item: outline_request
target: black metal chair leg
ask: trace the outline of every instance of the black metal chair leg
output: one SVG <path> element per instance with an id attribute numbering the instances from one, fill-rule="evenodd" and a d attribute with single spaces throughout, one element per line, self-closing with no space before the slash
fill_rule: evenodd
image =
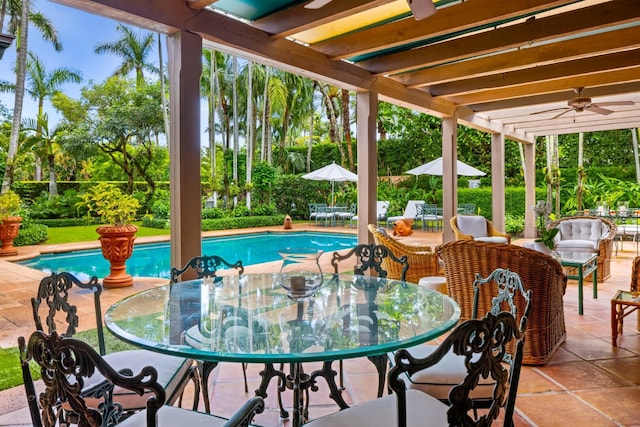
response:
<path id="1" fill-rule="evenodd" d="M 200 370 L 201 387 L 202 391 L 203 398 L 205 410 L 207 413 L 211 413 L 208 384 L 209 377 L 214 368 L 218 365 L 218 362 L 198 361 L 198 366 Z"/>
<path id="2" fill-rule="evenodd" d="M 248 393 L 248 388 L 247 375 L 246 370 L 247 372 L 248 364 L 246 363 L 242 363 L 243 377 L 244 379 L 245 393 Z"/>

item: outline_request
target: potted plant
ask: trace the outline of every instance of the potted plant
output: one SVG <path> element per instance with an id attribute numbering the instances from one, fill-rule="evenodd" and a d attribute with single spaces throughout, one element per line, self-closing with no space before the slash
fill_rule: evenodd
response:
<path id="1" fill-rule="evenodd" d="M 103 279 L 103 286 L 108 287 L 123 287 L 133 285 L 133 277 L 126 273 L 126 260 L 131 257 L 133 250 L 133 244 L 138 227 L 131 225 L 140 206 L 138 201 L 134 196 L 124 193 L 116 186 L 106 183 L 99 183 L 81 196 L 82 203 L 88 210 L 88 215 L 98 215 L 102 224 L 96 230 L 99 235 L 103 255 L 110 263 L 110 274 Z"/>
<path id="2" fill-rule="evenodd" d="M 1 242 L 0 251 L 0 256 L 6 256 L 17 255 L 18 251 L 13 246 L 13 241 L 18 235 L 20 225 L 23 217 L 19 216 L 19 212 L 22 206 L 21 200 L 18 194 L 10 190 L 0 196 L 0 219 L 2 223 L 0 226 L 0 238 Z"/>
<path id="3" fill-rule="evenodd" d="M 554 238 L 560 230 L 557 228 L 547 228 L 547 223 L 549 222 L 551 210 L 551 204 L 544 200 L 538 200 L 535 208 L 533 209 L 536 216 L 536 225 L 538 232 L 538 237 L 534 241 L 534 249 L 544 252 L 555 257 L 556 253 L 554 252 L 555 247 Z"/>

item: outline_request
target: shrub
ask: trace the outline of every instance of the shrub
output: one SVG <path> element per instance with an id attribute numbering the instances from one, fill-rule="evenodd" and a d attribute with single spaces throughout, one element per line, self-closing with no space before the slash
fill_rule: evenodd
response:
<path id="1" fill-rule="evenodd" d="M 142 226 L 151 228 L 162 229 L 170 229 L 169 219 L 155 218 L 151 215 L 145 215 L 142 220 Z"/>
<path id="2" fill-rule="evenodd" d="M 253 208 L 252 214 L 255 216 L 269 216 L 274 215 L 277 213 L 277 209 L 275 205 L 276 204 L 262 204 Z"/>
<path id="3" fill-rule="evenodd" d="M 22 226 L 17 237 L 13 242 L 14 246 L 19 246 L 36 245 L 43 242 L 47 240 L 48 237 L 47 226 L 40 224 L 31 223 Z"/>
<path id="4" fill-rule="evenodd" d="M 168 219 L 170 214 L 170 201 L 166 199 L 159 199 L 154 202 L 151 209 L 152 214 L 155 219 Z"/>
<path id="5" fill-rule="evenodd" d="M 237 205 L 232 211 L 232 216 L 235 217 L 242 217 L 249 216 L 252 214 L 251 213 L 248 208 L 244 205 Z"/>
<path id="6" fill-rule="evenodd" d="M 505 217 L 505 232 L 513 236 L 520 236 L 523 234 L 524 226 L 524 217 L 521 215 L 517 215 L 507 214 Z"/>
<path id="7" fill-rule="evenodd" d="M 32 219 L 32 223 L 44 225 L 48 227 L 61 227 L 80 226 L 92 224 L 92 220 L 86 218 L 77 218 L 45 219 Z"/>
<path id="8" fill-rule="evenodd" d="M 284 215 L 275 215 L 273 216 L 263 216 L 241 217 L 230 218 L 208 219 L 202 219 L 202 231 L 207 231 L 256 227 L 282 225 L 284 221 Z"/>
<path id="9" fill-rule="evenodd" d="M 213 219 L 224 218 L 226 215 L 225 211 L 221 209 L 216 207 L 217 208 L 205 208 L 203 209 L 201 214 L 203 219 Z"/>
<path id="10" fill-rule="evenodd" d="M 92 187 L 85 193 L 81 195 L 82 202 L 78 202 L 80 206 L 86 206 L 89 214 L 97 214 L 101 219 L 102 223 L 112 225 L 119 226 L 132 223 L 135 219 L 137 211 L 140 206 L 139 202 L 134 196 L 124 193 L 117 187 L 106 182 L 102 182 Z"/>

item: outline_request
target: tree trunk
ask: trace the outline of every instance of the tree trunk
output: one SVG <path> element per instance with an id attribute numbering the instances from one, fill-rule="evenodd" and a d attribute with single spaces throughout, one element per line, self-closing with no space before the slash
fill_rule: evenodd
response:
<path id="1" fill-rule="evenodd" d="M 15 162 L 18 148 L 24 97 L 26 72 L 28 31 L 29 21 L 29 0 L 22 0 L 21 20 L 18 39 L 17 52 L 16 80 L 13 117 L 8 149 L 5 172 L 0 193 L 4 194 L 9 191 L 14 178 Z"/>
<path id="2" fill-rule="evenodd" d="M 342 101 L 342 111 L 343 133 L 343 139 L 347 145 L 347 149 L 349 166 L 349 170 L 353 172 L 355 169 L 355 165 L 351 134 L 350 129 L 350 111 L 349 107 L 350 101 L 349 91 L 345 89 L 341 89 Z"/>
<path id="3" fill-rule="evenodd" d="M 163 116 L 164 128 L 166 137 L 167 149 L 169 150 L 171 146 L 169 142 L 170 142 L 170 129 L 168 112 L 168 108 L 165 90 L 165 85 L 164 68 L 162 50 L 161 38 L 161 34 L 158 32 L 158 43 L 159 65 L 160 80 L 161 90 L 161 99 L 163 112 Z"/>
<path id="4" fill-rule="evenodd" d="M 237 88 L 237 79 L 238 75 L 237 68 L 237 57 L 233 56 L 232 60 L 233 64 L 233 83 L 232 87 L 233 93 L 233 149 L 232 170 L 233 182 L 235 186 L 239 185 L 238 176 L 238 165 L 239 143 L 238 97 Z M 233 198 L 233 207 L 237 207 L 238 198 L 236 194 Z"/>
<path id="5" fill-rule="evenodd" d="M 58 195 L 56 175 L 55 168 L 55 157 L 53 153 L 49 153 L 47 156 L 48 161 L 49 173 L 49 200 L 51 200 Z"/>
<path id="6" fill-rule="evenodd" d="M 632 138 L 634 158 L 634 161 L 636 173 L 636 177 L 637 183 L 640 183 L 640 161 L 638 157 L 638 128 L 633 128 L 631 134 L 632 132 Z"/>
<path id="7" fill-rule="evenodd" d="M 250 184 L 252 179 L 252 171 L 254 139 L 255 127 L 254 129 L 253 94 L 253 64 L 249 61 L 247 64 L 247 123 L 246 150 L 246 184 Z M 251 210 L 251 191 L 247 188 L 246 195 L 246 205 L 247 209 Z"/>

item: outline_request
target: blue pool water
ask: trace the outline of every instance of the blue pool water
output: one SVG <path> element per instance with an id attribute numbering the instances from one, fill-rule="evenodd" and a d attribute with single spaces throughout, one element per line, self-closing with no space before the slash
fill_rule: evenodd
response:
<path id="1" fill-rule="evenodd" d="M 231 263 L 241 259 L 244 265 L 250 265 L 279 260 L 278 251 L 288 248 L 315 248 L 325 251 L 333 251 L 354 247 L 357 243 L 357 236 L 352 234 L 319 233 L 315 232 L 264 232 L 231 236 L 207 238 L 203 239 L 202 254 L 219 255 Z M 82 280 L 86 280 L 91 276 L 105 277 L 109 272 L 109 263 L 103 257 L 100 249 L 95 250 L 77 251 L 54 254 L 46 254 L 30 260 L 20 262 L 19 264 L 49 273 L 64 271 L 71 272 Z M 170 278 L 170 247 L 169 242 L 135 245 L 132 257 L 127 262 L 127 272 L 134 276 Z"/>

